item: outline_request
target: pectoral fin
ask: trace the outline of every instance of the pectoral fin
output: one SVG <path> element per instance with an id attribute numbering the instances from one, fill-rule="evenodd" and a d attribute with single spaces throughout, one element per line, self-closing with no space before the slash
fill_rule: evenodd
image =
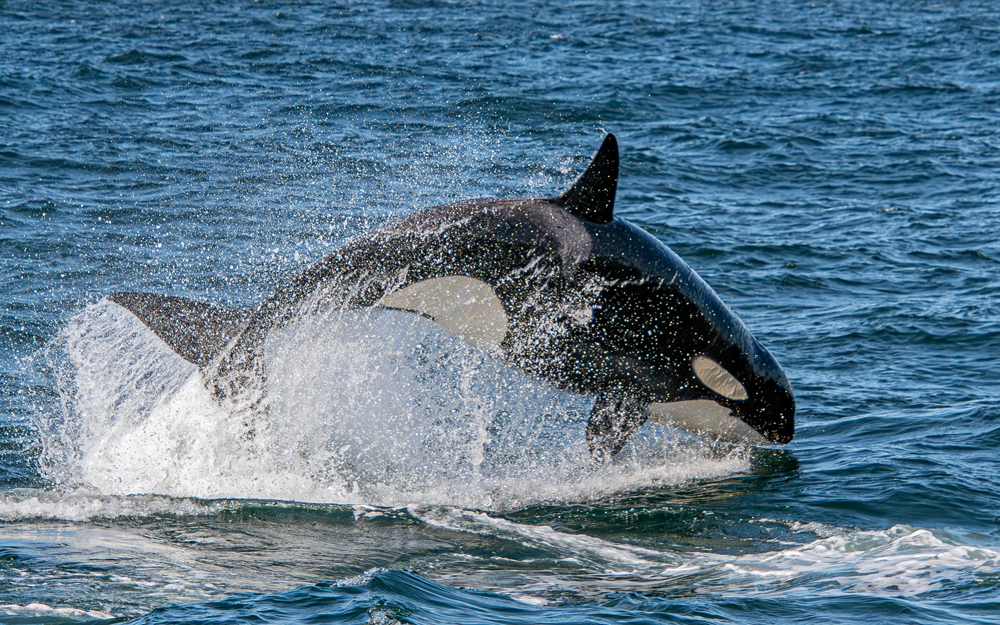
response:
<path id="1" fill-rule="evenodd" d="M 600 394 L 595 401 L 586 430 L 586 436 L 590 452 L 598 461 L 608 461 L 626 445 L 631 434 L 647 420 L 647 403 L 623 395 L 611 394 Z"/>

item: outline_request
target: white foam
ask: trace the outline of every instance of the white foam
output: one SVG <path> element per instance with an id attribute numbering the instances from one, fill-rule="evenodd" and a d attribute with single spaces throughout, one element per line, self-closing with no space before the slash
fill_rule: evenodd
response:
<path id="1" fill-rule="evenodd" d="M 679 553 L 660 551 L 624 544 L 619 544 L 583 534 L 572 534 L 558 531 L 546 525 L 528 525 L 497 518 L 484 513 L 452 508 L 424 507 L 415 506 L 408 509 L 411 515 L 430 525 L 454 531 L 460 531 L 529 541 L 534 546 L 547 547 L 565 555 L 566 559 L 588 564 L 588 568 L 597 567 L 607 573 L 620 573 L 623 569 L 644 571 L 663 566 L 664 563 L 680 564 Z"/>
<path id="2" fill-rule="evenodd" d="M 733 593 L 788 594 L 782 581 L 816 575 L 824 580 L 818 589 L 815 585 L 797 585 L 791 592 L 817 594 L 865 594 L 899 596 L 909 596 L 953 586 L 956 576 L 965 577 L 996 574 L 1000 565 L 1000 552 L 986 548 L 945 542 L 926 529 L 916 529 L 906 526 L 895 526 L 887 530 L 844 532 L 800 546 L 769 554 L 755 554 L 737 558 L 726 564 L 726 585 Z"/>
<path id="3" fill-rule="evenodd" d="M 97 494 L 83 490 L 77 489 L 68 491 L 56 490 L 17 490 L 0 493 L 0 520 L 7 522 L 31 519 L 47 519 L 69 521 L 86 521 L 98 518 L 108 519 L 126 517 L 141 517 L 162 514 L 181 516 L 215 515 L 225 506 L 222 502 L 207 502 L 190 499 L 178 499 L 156 496 L 140 496 L 122 497 Z"/>
<path id="4" fill-rule="evenodd" d="M 739 556 L 698 552 L 659 551 L 585 535 L 562 532 L 543 525 L 520 524 L 486 514 L 450 508 L 412 507 L 410 513 L 424 522 L 445 529 L 506 538 L 533 547 L 547 548 L 561 555 L 561 559 L 613 577 L 616 591 L 640 590 L 655 587 L 661 592 L 669 592 L 674 583 L 685 596 L 692 591 L 713 596 L 807 596 L 827 595 L 914 596 L 1000 573 L 1000 550 L 944 540 L 928 530 L 899 525 L 887 530 L 859 531 L 834 530 L 830 537 L 773 551 Z M 585 583 L 607 584 L 609 577 Z M 558 580 L 550 580 L 553 587 L 562 583 Z"/>
<path id="5" fill-rule="evenodd" d="M 35 621 L 49 623 L 64 621 L 109 620 L 117 618 L 116 616 L 95 610 L 83 610 L 70 607 L 53 607 L 39 603 L 34 603 L 23 606 L 14 604 L 0 605 L 0 615 L 17 618 L 17 622 L 31 622 Z"/>

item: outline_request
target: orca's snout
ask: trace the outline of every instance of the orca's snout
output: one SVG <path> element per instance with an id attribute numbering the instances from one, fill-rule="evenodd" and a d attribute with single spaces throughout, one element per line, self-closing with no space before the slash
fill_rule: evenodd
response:
<path id="1" fill-rule="evenodd" d="M 791 386 L 784 374 L 778 368 L 777 375 L 756 378 L 749 386 L 747 401 L 733 402 L 730 406 L 736 416 L 772 443 L 783 444 L 790 442 L 794 435 L 795 398 Z"/>

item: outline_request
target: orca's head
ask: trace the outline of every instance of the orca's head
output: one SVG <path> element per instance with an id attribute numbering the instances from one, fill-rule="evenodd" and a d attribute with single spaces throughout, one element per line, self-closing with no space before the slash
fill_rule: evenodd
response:
<path id="1" fill-rule="evenodd" d="M 611 223 L 591 227 L 595 241 L 593 256 L 578 269 L 605 284 L 594 300 L 587 341 L 589 347 L 579 349 L 592 364 L 592 383 L 597 390 L 618 388 L 648 404 L 648 417 L 721 439 L 765 443 L 786 443 L 793 437 L 795 403 L 791 386 L 775 358 L 752 335 L 745 325 L 692 269 L 664 245 L 632 224 L 616 219 Z"/>
<path id="2" fill-rule="evenodd" d="M 590 258 L 577 265 L 576 270 L 605 284 L 594 304 L 587 340 L 592 347 L 578 351 L 590 356 L 591 389 L 598 392 L 618 388 L 648 404 L 648 417 L 723 439 L 765 443 L 787 443 L 793 438 L 795 402 L 791 385 L 774 357 L 755 339 L 743 323 L 684 261 L 650 234 L 612 215 L 618 170 L 616 139 L 609 134 L 590 167 L 567 193 L 552 201 L 582 220 L 592 239 Z"/>

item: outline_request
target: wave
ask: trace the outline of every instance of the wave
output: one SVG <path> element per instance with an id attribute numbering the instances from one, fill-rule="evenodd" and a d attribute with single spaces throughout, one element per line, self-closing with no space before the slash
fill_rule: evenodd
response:
<path id="1" fill-rule="evenodd" d="M 873 608 L 930 616 L 936 608 L 911 602 L 908 598 L 937 592 L 935 604 L 957 622 L 973 622 L 986 603 L 940 595 L 939 589 L 977 583 L 985 576 L 995 578 L 999 553 L 989 549 L 947 544 L 927 531 L 895 526 L 890 530 L 841 534 L 806 545 L 774 553 L 730 558 L 704 553 L 657 573 L 637 574 L 635 570 L 588 577 L 585 584 L 600 585 L 606 597 L 568 604 L 548 601 L 541 586 L 502 593 L 455 588 L 403 570 L 374 569 L 355 577 L 269 595 L 238 596 L 211 603 L 163 608 L 134 622 L 148 624 L 196 620 L 203 622 L 260 619 L 267 621 L 280 609 L 283 616 L 299 620 L 322 617 L 325 623 L 358 622 L 385 624 L 420 622 L 502 623 L 619 623 L 624 619 L 637 623 L 713 623 L 722 618 L 728 622 L 772 622 L 787 618 L 790 611 L 815 609 L 818 603 L 845 616 L 845 623 Z M 582 540 L 553 531 L 543 532 L 546 543 L 556 537 L 571 558 L 581 543 L 601 543 L 596 539 Z M 642 567 L 650 561 L 613 549 L 610 556 L 621 566 Z M 467 519 L 506 532 L 518 530 L 481 515 Z M 540 535 L 539 528 L 525 528 L 525 538 Z M 799 601 L 793 606 L 775 600 L 791 596 Z M 550 579 L 551 586 L 564 585 L 570 581 Z"/>

